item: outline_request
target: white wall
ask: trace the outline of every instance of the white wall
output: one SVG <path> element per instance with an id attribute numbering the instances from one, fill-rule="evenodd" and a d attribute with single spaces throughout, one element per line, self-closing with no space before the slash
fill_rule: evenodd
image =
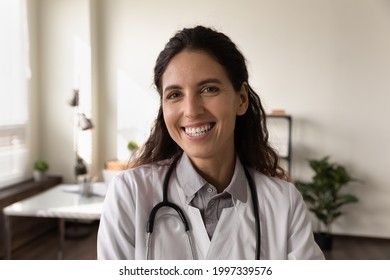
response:
<path id="1" fill-rule="evenodd" d="M 37 98 L 39 106 L 37 112 L 39 123 L 39 138 L 38 142 L 40 150 L 39 157 L 45 159 L 49 162 L 51 174 L 62 174 L 66 182 L 74 182 L 74 169 L 76 158 L 74 151 L 74 108 L 68 104 L 74 88 L 80 88 L 80 103 L 81 111 L 89 117 L 92 113 L 90 103 L 91 95 L 90 58 L 88 54 L 90 50 L 90 9 L 88 0 L 31 0 L 36 5 L 37 33 L 32 33 L 32 37 L 38 41 L 34 48 L 38 58 L 36 64 L 37 72 L 32 74 L 38 78 L 37 92 L 40 94 Z M 84 140 L 79 145 L 88 165 L 91 160 L 91 131 L 79 132 L 79 138 Z"/>
<path id="2" fill-rule="evenodd" d="M 293 116 L 293 179 L 309 179 L 311 175 L 306 159 L 330 155 L 331 159 L 347 166 L 352 174 L 365 182 L 347 187 L 360 198 L 360 203 L 345 207 L 346 214 L 336 222 L 333 232 L 356 235 L 390 237 L 390 148 L 386 146 L 390 141 L 390 84 L 387 79 L 390 72 L 390 2 L 386 0 L 293 0 L 192 1 L 172 0 L 163 1 L 141 0 L 52 1 L 37 0 L 40 16 L 41 92 L 45 99 L 42 110 L 43 126 L 42 153 L 48 156 L 54 167 L 53 172 L 62 173 L 68 181 L 73 162 L 68 156 L 72 150 L 68 109 L 63 105 L 71 87 L 69 72 L 69 32 L 88 32 L 88 6 L 91 13 L 92 56 L 96 58 L 93 79 L 96 86 L 94 97 L 97 110 L 95 114 L 97 139 L 94 157 L 99 170 L 105 160 L 127 155 L 124 143 L 130 138 L 142 142 L 147 136 L 158 106 L 158 100 L 152 85 L 152 76 L 155 59 L 167 40 L 181 27 L 198 24 L 211 25 L 228 34 L 238 45 L 248 60 L 250 72 L 250 82 L 260 95 L 267 110 L 281 107 Z"/>

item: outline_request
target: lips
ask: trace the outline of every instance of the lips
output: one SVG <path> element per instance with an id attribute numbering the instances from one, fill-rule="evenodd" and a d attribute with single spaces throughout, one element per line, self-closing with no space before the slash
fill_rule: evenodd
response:
<path id="1" fill-rule="evenodd" d="M 184 127 L 183 129 L 186 134 L 191 137 L 200 137 L 204 135 L 208 132 L 213 128 L 215 124 L 213 123 L 207 123 L 209 124 L 204 124 L 200 126 Z"/>

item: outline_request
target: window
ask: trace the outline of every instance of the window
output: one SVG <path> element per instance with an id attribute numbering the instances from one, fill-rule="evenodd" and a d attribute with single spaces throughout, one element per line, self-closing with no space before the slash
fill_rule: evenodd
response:
<path id="1" fill-rule="evenodd" d="M 0 188 L 22 180 L 26 178 L 28 171 L 27 167 L 28 153 L 26 137 L 26 133 L 28 116 L 28 106 L 27 85 L 29 73 L 28 60 L 28 51 L 26 5 L 25 0 L 0 0 L 0 38 L 1 42 L 0 47 L 0 83 L 1 87 L 0 92 Z"/>

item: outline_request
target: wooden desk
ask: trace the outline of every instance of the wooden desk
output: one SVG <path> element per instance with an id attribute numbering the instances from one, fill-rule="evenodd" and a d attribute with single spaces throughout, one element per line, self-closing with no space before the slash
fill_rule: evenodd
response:
<path id="1" fill-rule="evenodd" d="M 11 259 L 11 235 L 12 225 L 10 221 L 10 216 L 29 217 L 58 218 L 59 230 L 59 242 L 60 242 L 58 258 L 63 259 L 63 249 L 65 230 L 65 219 L 99 220 L 103 204 L 105 192 L 100 191 L 105 188 L 104 183 L 94 183 L 91 189 L 100 189 L 99 193 L 104 195 L 95 195 L 88 197 L 80 195 L 80 193 L 74 192 L 80 186 L 76 185 L 62 184 L 46 191 L 8 206 L 3 209 L 4 217 L 4 254 L 6 259 Z"/>
<path id="2" fill-rule="evenodd" d="M 0 190 L 0 226 L 3 226 L 3 208 L 16 202 L 39 193 L 61 183 L 63 178 L 59 176 L 52 176 L 41 182 L 36 182 L 31 179 L 8 187 Z M 27 218 L 20 217 L 15 219 L 14 224 L 13 240 L 14 239 L 12 250 L 16 249 L 26 244 L 38 236 L 54 228 L 56 224 L 46 219 L 40 219 L 38 218 L 34 220 Z M 4 233 L 4 228 L 0 232 L 0 259 L 4 257 L 3 254 L 4 248 L 2 242 L 4 239 L 3 235 Z"/>

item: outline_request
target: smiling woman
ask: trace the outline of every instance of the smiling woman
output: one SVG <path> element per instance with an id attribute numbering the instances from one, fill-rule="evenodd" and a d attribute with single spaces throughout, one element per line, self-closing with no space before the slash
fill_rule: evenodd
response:
<path id="1" fill-rule="evenodd" d="M 224 34 L 207 27 L 199 26 L 179 31 L 167 44 L 157 59 L 155 70 L 155 84 L 160 96 L 160 108 L 152 133 L 141 151 L 134 168 L 125 171 L 115 178 L 108 191 L 101 218 L 98 237 L 98 258 L 103 259 L 271 259 L 322 259 L 323 255 L 314 241 L 308 212 L 300 194 L 294 186 L 286 180 L 288 176 L 278 164 L 278 154 L 269 146 L 265 112 L 258 96 L 250 86 L 244 57 L 231 40 Z"/>
<path id="2" fill-rule="evenodd" d="M 162 104 L 164 119 L 170 136 L 191 159 L 192 163 L 199 168 L 203 166 L 200 171 L 205 178 L 212 182 L 221 193 L 231 180 L 232 171 L 234 167 L 234 132 L 236 117 L 244 114 L 248 106 L 248 96 L 247 87 L 244 82 L 240 91 L 236 92 L 224 69 L 218 62 L 205 52 L 193 51 L 183 51 L 174 57 L 169 64 L 163 76 L 163 91 Z M 220 175 L 210 174 L 217 171 Z M 219 165 L 219 168 L 211 168 Z"/>

